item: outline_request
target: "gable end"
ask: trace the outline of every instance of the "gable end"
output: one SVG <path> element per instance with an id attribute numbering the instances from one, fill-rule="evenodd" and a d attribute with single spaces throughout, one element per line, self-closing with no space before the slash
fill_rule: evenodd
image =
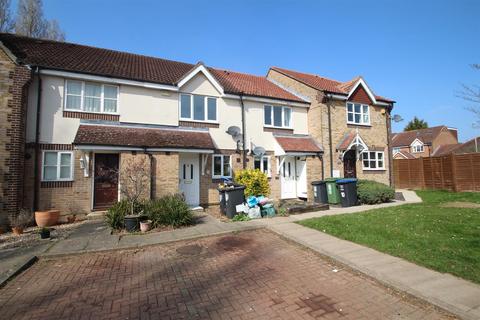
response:
<path id="1" fill-rule="evenodd" d="M 352 102 L 357 102 L 366 104 L 371 105 L 375 104 L 374 103 L 370 98 L 368 94 L 364 88 L 363 85 L 359 85 L 351 95 L 348 100 Z"/>

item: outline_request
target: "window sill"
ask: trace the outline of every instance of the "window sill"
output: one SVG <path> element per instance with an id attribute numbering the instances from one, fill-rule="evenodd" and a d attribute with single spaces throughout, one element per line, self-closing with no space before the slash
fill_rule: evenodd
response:
<path id="1" fill-rule="evenodd" d="M 89 114 L 107 115 L 119 116 L 121 115 L 117 112 L 105 112 L 87 111 L 75 109 L 68 109 L 64 108 L 63 111 L 70 112 L 82 113 Z"/>
<path id="2" fill-rule="evenodd" d="M 386 171 L 386 168 L 371 169 L 369 168 L 363 168 L 363 171 Z"/>
<path id="3" fill-rule="evenodd" d="M 219 121 L 203 120 L 196 120 L 183 118 L 179 118 L 179 122 L 191 122 L 202 123 L 215 124 L 219 124 Z"/>
<path id="4" fill-rule="evenodd" d="M 347 122 L 347 125 L 355 126 L 368 127 L 372 127 L 372 125 L 370 124 L 360 124 L 351 122 Z"/>
<path id="5" fill-rule="evenodd" d="M 264 128 L 275 129 L 289 130 L 293 130 L 293 127 L 282 127 L 278 126 L 264 125 Z"/>
<path id="6" fill-rule="evenodd" d="M 40 187 L 43 188 L 68 188 L 73 186 L 73 180 L 47 180 L 49 181 L 44 180 L 42 182 L 41 180 Z"/>

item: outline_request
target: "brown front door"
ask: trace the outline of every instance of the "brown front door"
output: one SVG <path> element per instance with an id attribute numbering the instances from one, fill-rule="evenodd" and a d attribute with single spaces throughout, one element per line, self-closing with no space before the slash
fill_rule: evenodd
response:
<path id="1" fill-rule="evenodd" d="M 345 153 L 343 160 L 344 164 L 344 177 L 347 178 L 356 178 L 356 151 L 354 150 L 350 150 Z"/>
<path id="2" fill-rule="evenodd" d="M 119 158 L 118 154 L 95 154 L 94 183 L 94 210 L 105 209 L 117 202 L 118 196 L 118 178 Z"/>

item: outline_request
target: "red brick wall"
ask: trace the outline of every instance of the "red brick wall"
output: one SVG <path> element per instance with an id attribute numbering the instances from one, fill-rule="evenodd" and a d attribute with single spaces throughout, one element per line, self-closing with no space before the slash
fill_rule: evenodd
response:
<path id="1" fill-rule="evenodd" d="M 16 65 L 3 50 L 0 50 L 0 158 L 0 226 L 6 224 L 9 215 L 16 214 L 22 205 L 23 189 L 23 178 L 25 135 L 25 125 L 26 119 L 25 115 L 28 85 L 31 80 L 31 72 L 27 67 Z"/>
<path id="2" fill-rule="evenodd" d="M 370 105 L 373 104 L 365 89 L 364 89 L 362 85 L 359 85 L 355 91 L 353 93 L 349 99 L 349 101 L 362 103 Z"/>

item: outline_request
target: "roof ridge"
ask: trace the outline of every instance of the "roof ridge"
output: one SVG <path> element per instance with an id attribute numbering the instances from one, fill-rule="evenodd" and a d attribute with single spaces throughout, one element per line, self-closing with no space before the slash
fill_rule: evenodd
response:
<path id="1" fill-rule="evenodd" d="M 226 69 L 222 68 L 214 67 L 207 67 L 208 69 L 212 69 L 219 72 L 226 72 L 240 74 L 249 76 L 253 76 L 259 78 L 266 79 L 268 78 L 262 75 L 259 75 L 243 72 Z"/>
<path id="2" fill-rule="evenodd" d="M 324 79 L 329 81 L 336 82 L 340 84 L 344 83 L 344 82 L 330 78 L 325 77 L 317 74 L 304 72 L 302 71 L 297 71 L 289 69 L 282 68 L 274 66 L 270 67 L 270 69 L 271 69 L 283 71 L 287 71 L 294 72 L 310 76 L 312 76 Z"/>

